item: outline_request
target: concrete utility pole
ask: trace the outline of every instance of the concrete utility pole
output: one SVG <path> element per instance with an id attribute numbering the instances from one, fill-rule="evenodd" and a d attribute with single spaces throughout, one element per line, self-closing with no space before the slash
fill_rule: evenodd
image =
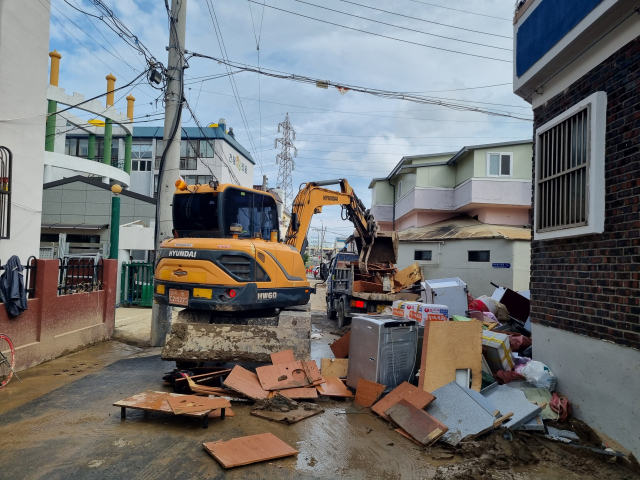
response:
<path id="1" fill-rule="evenodd" d="M 163 146 L 167 148 L 161 180 L 158 185 L 158 222 L 156 242 L 156 260 L 158 256 L 160 243 L 167 238 L 172 237 L 172 208 L 173 194 L 175 190 L 174 183 L 179 177 L 181 128 L 181 120 L 177 118 L 182 107 L 182 78 L 184 65 L 182 52 L 185 48 L 185 33 L 187 0 L 172 0 L 171 7 L 171 15 L 174 20 L 170 26 L 167 88 L 165 95 L 165 116 Z M 150 346 L 163 346 L 167 335 L 171 330 L 172 306 L 153 304 L 150 338 Z M 177 126 L 173 139 L 169 146 L 169 139 L 177 119 Z"/>

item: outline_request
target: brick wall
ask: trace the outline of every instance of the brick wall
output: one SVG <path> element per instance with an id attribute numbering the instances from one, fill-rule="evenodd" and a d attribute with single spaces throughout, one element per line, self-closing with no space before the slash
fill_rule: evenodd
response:
<path id="1" fill-rule="evenodd" d="M 534 111 L 534 129 L 550 120 L 596 91 L 607 92 L 606 148 L 605 153 L 605 233 L 563 239 L 532 242 L 531 265 L 531 320 L 536 323 L 610 341 L 640 350 L 640 70 L 640 36 L 573 84 Z"/>

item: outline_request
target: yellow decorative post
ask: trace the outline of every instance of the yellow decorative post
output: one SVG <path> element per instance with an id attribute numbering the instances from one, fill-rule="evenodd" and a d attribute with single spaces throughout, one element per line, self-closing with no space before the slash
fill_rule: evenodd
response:
<path id="1" fill-rule="evenodd" d="M 57 111 L 57 102 L 53 100 L 48 100 L 48 115 L 46 123 L 45 151 L 54 152 L 55 138 L 56 113 Z M 61 54 L 54 49 L 49 55 L 51 59 L 50 80 L 50 85 L 58 87 L 59 78 L 59 70 Z"/>
<path id="2" fill-rule="evenodd" d="M 112 134 L 112 120 L 107 118 L 105 121 L 104 140 L 103 163 L 111 166 L 111 156 Z M 107 83 L 107 87 L 106 106 L 109 107 L 114 105 L 114 93 L 116 77 L 111 73 L 106 76 Z"/>
<path id="3" fill-rule="evenodd" d="M 132 139 L 132 134 L 127 134 L 125 141 L 125 161 L 124 168 L 126 173 L 129 174 L 131 173 L 131 161 Z M 131 122 L 130 127 L 133 128 L 134 108 L 135 96 L 134 98 L 131 94 L 126 97 L 127 103 L 127 116 Z"/>

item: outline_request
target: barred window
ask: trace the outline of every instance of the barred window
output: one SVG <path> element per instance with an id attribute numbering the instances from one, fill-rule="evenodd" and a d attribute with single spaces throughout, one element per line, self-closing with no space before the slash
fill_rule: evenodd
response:
<path id="1" fill-rule="evenodd" d="M 590 123 L 590 104 L 586 106 L 561 122 L 539 135 L 539 144 L 537 164 L 538 173 L 537 178 L 537 232 L 543 232 L 586 225 L 588 221 L 589 171 Z"/>
<path id="2" fill-rule="evenodd" d="M 534 191 L 534 240 L 546 240 L 592 234 L 604 232 L 605 214 L 605 161 L 607 113 L 607 93 L 598 91 L 578 102 L 536 129 Z"/>

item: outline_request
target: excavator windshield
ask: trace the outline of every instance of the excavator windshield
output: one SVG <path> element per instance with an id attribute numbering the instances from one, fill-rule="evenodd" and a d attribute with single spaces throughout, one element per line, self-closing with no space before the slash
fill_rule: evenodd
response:
<path id="1" fill-rule="evenodd" d="M 174 195 L 173 210 L 173 220 L 174 228 L 180 237 L 192 237 L 229 238 L 233 235 L 229 228 L 233 224 L 238 224 L 242 226 L 242 232 L 238 233 L 239 237 L 248 239 L 257 238 L 269 239 L 272 230 L 278 231 L 279 225 L 276 203 L 272 196 L 253 191 L 231 187 L 219 192 L 187 193 Z"/>

